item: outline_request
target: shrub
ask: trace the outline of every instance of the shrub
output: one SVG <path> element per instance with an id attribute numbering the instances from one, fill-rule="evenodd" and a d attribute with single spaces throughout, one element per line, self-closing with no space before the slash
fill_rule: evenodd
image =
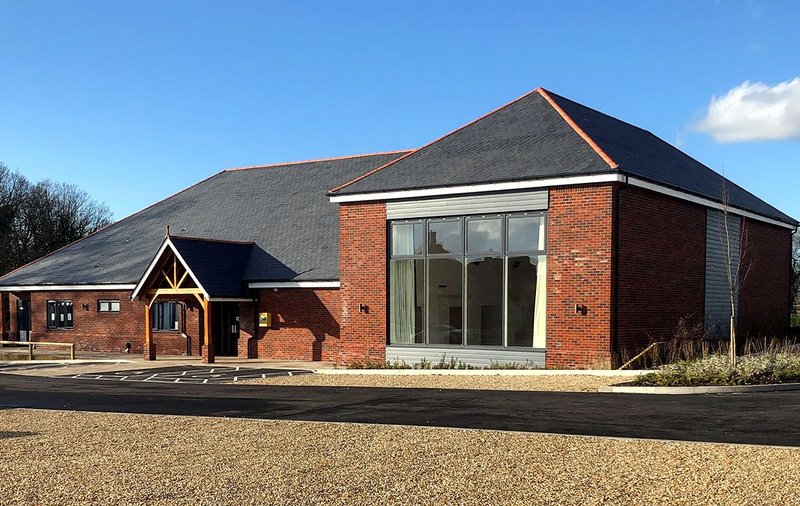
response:
<path id="1" fill-rule="evenodd" d="M 538 368 L 533 362 L 527 361 L 523 364 L 514 362 L 510 363 L 491 361 L 490 366 L 482 367 L 466 364 L 460 360 L 452 357 L 448 360 L 444 354 L 443 354 L 439 362 L 433 363 L 423 357 L 420 361 L 412 364 L 408 364 L 404 361 L 400 361 L 396 360 L 383 362 L 374 362 L 370 361 L 364 362 L 357 361 L 351 362 L 348 366 L 349 369 L 409 369 L 426 370 L 430 369 L 441 370 L 476 370 L 481 369 L 504 370 L 517 370 L 534 369 Z"/>
<path id="2" fill-rule="evenodd" d="M 638 386 L 686 386 L 749 385 L 800 382 L 800 355 L 796 350 L 768 352 L 742 357 L 735 366 L 731 365 L 729 358 L 725 355 L 715 354 L 704 359 L 692 360 L 683 360 L 676 363 L 663 366 L 657 371 L 639 377 L 627 384 Z"/>

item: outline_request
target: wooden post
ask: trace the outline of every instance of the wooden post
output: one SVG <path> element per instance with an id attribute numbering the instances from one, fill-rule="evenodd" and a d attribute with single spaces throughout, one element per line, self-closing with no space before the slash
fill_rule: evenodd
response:
<path id="1" fill-rule="evenodd" d="M 152 324 L 150 314 L 150 300 L 144 298 L 145 320 L 145 336 L 143 349 L 144 359 L 148 361 L 156 360 L 156 348 L 153 339 Z"/>
<path id="2" fill-rule="evenodd" d="M 9 340 L 10 318 L 10 298 L 8 292 L 0 292 L 0 340 Z"/>
<path id="3" fill-rule="evenodd" d="M 214 343 L 213 336 L 211 330 L 211 302 L 204 298 L 203 303 L 203 319 L 204 341 L 204 345 L 202 351 L 202 363 L 210 364 L 215 362 Z"/>

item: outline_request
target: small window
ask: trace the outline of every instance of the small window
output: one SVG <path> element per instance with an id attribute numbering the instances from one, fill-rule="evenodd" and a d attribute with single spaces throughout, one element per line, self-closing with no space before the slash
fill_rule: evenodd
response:
<path id="1" fill-rule="evenodd" d="M 105 313 L 118 313 L 120 310 L 120 300 L 97 300 L 97 308 L 98 312 Z"/>
<path id="2" fill-rule="evenodd" d="M 151 318 L 153 323 L 152 328 L 157 331 L 174 331 L 179 330 L 178 312 L 177 303 L 172 301 L 170 302 L 157 302 L 152 305 L 151 310 Z"/>
<path id="3" fill-rule="evenodd" d="M 74 324 L 73 317 L 73 304 L 71 300 L 49 300 L 47 303 L 47 321 L 48 329 L 72 329 Z"/>

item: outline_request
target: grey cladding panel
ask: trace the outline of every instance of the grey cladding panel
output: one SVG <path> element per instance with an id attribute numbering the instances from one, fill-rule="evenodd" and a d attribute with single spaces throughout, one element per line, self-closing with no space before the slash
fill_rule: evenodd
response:
<path id="1" fill-rule="evenodd" d="M 472 214 L 486 214 L 514 212 L 546 210 L 548 206 L 548 190 L 543 190 L 534 191 L 485 195 L 473 195 L 433 199 L 393 202 L 387 202 L 386 206 L 387 214 L 387 219 L 399 219 L 446 216 L 456 216 Z"/>
<path id="2" fill-rule="evenodd" d="M 386 361 L 391 362 L 404 362 L 410 366 L 424 359 L 433 364 L 439 363 L 443 359 L 447 362 L 454 359 L 468 365 L 483 367 L 490 366 L 493 362 L 504 364 L 513 363 L 538 367 L 545 367 L 545 349 L 518 350 L 484 349 L 453 347 L 413 346 L 390 346 L 386 346 Z"/>
<path id="3" fill-rule="evenodd" d="M 726 234 L 724 225 L 723 214 L 720 210 L 707 209 L 706 249 L 705 304 L 705 326 L 711 337 L 723 338 L 729 335 L 730 327 L 730 287 L 728 279 L 727 242 L 726 236 L 730 236 L 731 266 L 735 289 L 737 280 L 740 254 L 740 240 L 741 220 L 739 216 L 728 215 L 728 234 Z M 738 310 L 738 294 L 735 294 L 736 309 Z"/>

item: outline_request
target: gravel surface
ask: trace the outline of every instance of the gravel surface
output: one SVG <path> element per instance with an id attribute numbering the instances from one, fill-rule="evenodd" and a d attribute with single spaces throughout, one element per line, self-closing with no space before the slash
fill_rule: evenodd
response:
<path id="1" fill-rule="evenodd" d="M 1 503 L 8 504 L 529 504 L 800 504 L 800 449 L 595 438 L 414 427 L 88 413 L 13 409 L 0 412 L 0 466 L 4 471 Z"/>
<path id="2" fill-rule="evenodd" d="M 339 374 L 333 375 L 316 374 L 285 377 L 277 377 L 262 379 L 248 380 L 240 383 L 280 385 L 311 386 L 368 387 L 455 389 L 504 390 L 548 391 L 589 392 L 596 392 L 599 387 L 630 381 L 631 377 L 617 376 L 564 375 L 552 376 L 478 376 L 418 375 L 375 375 Z"/>

